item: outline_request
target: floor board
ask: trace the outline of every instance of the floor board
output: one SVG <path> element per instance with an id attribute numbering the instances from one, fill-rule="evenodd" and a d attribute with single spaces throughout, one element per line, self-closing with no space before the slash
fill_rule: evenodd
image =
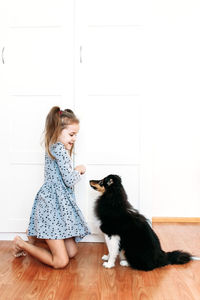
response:
<path id="1" fill-rule="evenodd" d="M 41 263 L 29 256 L 21 258 L 13 258 L 11 254 L 11 241 L 0 241 L 0 300 L 7 300 L 85 300 L 140 300 L 200 300 L 200 261 L 194 261 L 182 266 L 168 266 L 148 272 L 138 271 L 120 266 L 118 260 L 114 269 L 107 269 L 103 268 L 101 259 L 102 255 L 106 253 L 106 246 L 101 243 L 79 243 L 79 252 L 75 259 L 72 259 L 67 267 L 61 270 L 55 270 Z M 186 250 L 200 257 L 200 223 L 187 224 L 183 223 L 178 224 L 174 223 L 156 223 L 152 225 L 160 238 L 163 249 L 167 251 L 178 249 Z"/>

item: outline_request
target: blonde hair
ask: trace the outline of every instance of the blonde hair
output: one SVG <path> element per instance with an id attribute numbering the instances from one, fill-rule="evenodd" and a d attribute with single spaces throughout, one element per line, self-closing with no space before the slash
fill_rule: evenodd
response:
<path id="1" fill-rule="evenodd" d="M 45 124 L 45 130 L 44 134 L 45 134 L 44 138 L 45 142 L 45 149 L 49 156 L 53 159 L 55 159 L 55 157 L 51 154 L 50 150 L 50 146 L 55 143 L 56 143 L 58 138 L 60 134 L 63 129 L 67 128 L 67 126 L 74 123 L 78 123 L 79 125 L 79 121 L 78 119 L 72 110 L 68 109 L 62 110 L 61 111 L 59 106 L 54 106 L 50 111 L 47 116 Z M 73 146 L 70 151 L 70 155 L 72 154 Z"/>

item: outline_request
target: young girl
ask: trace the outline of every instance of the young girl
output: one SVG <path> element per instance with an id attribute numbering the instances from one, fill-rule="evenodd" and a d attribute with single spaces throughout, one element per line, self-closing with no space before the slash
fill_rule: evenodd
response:
<path id="1" fill-rule="evenodd" d="M 19 236 L 16 236 L 13 243 L 14 253 L 16 257 L 23 255 L 27 252 L 42 262 L 55 268 L 64 268 L 68 263 L 70 258 L 74 257 L 77 252 L 76 242 L 80 241 L 82 238 L 90 233 L 80 210 L 75 202 L 74 189 L 74 185 L 81 179 L 81 175 L 85 173 L 85 166 L 79 165 L 73 171 L 71 159 L 72 150 L 79 130 L 79 121 L 72 110 L 67 109 L 62 112 L 59 107 L 53 107 L 50 111 L 46 119 L 45 130 L 45 147 L 46 151 L 45 158 L 45 181 L 36 196 L 33 206 L 27 233 L 29 240 L 28 242 L 23 241 Z M 44 239 L 48 246 L 49 250 L 34 245 L 35 239 Z"/>

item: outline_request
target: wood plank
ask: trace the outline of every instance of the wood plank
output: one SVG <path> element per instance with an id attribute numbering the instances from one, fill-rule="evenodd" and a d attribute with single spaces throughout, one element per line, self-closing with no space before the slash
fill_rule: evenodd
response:
<path id="1" fill-rule="evenodd" d="M 103 268 L 101 258 L 107 251 L 105 244 L 101 243 L 82 243 L 78 244 L 79 252 L 77 256 L 71 260 L 68 266 L 61 270 L 55 270 L 41 263 L 29 256 L 16 259 L 12 257 L 11 250 L 12 241 L 0 241 L 0 298 L 3 300 L 50 300 L 64 300 L 68 299 L 73 300 L 105 300 L 119 300 L 123 299 L 130 300 L 200 300 L 200 261 L 194 261 L 182 266 L 168 266 L 148 272 L 134 270 L 130 268 L 121 267 L 118 260 L 114 269 L 107 269 Z M 153 226 L 160 238 L 163 249 L 169 251 L 179 249 L 190 251 L 192 254 L 200 256 L 200 223 L 154 223 Z"/>

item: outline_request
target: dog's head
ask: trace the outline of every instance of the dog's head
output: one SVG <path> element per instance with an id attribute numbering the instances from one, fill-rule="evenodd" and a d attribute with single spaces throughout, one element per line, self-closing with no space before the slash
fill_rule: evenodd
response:
<path id="1" fill-rule="evenodd" d="M 114 186 L 121 185 L 121 178 L 117 175 L 108 175 L 108 176 L 100 180 L 90 180 L 90 186 L 94 189 L 103 194 L 105 191 Z"/>

